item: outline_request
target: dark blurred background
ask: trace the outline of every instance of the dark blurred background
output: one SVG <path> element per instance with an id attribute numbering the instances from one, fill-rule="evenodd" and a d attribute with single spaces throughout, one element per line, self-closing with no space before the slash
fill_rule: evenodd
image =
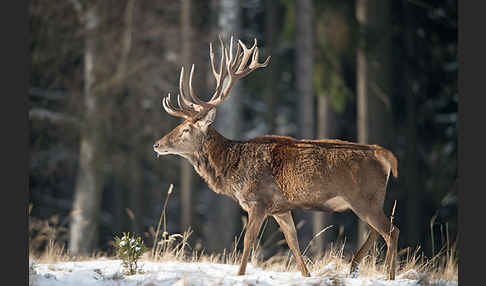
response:
<path id="1" fill-rule="evenodd" d="M 332 138 L 381 145 L 393 151 L 399 161 L 399 178 L 389 180 L 384 212 L 389 216 L 395 199 L 397 204 L 394 222 L 400 229 L 399 248 L 420 246 L 426 255 L 433 255 L 445 242 L 444 235 L 452 242 L 457 238 L 457 105 L 458 101 L 457 16 L 457 0 L 321 0 L 268 0 L 154 1 L 132 0 L 65 0 L 51 1 L 31 0 L 29 6 L 31 67 L 29 101 L 30 143 L 30 177 L 29 186 L 30 220 L 46 220 L 63 227 L 56 238 L 71 254 L 85 254 L 94 251 L 110 252 L 114 234 L 130 231 L 142 235 L 150 246 L 151 229 L 157 226 L 169 185 L 175 185 L 167 207 L 168 233 L 183 233 L 189 225 L 193 230 L 190 242 L 193 248 L 214 252 L 229 248 L 241 231 L 246 213 L 228 198 L 213 193 L 182 158 L 171 156 L 157 158 L 152 149 L 153 143 L 177 125 L 181 120 L 170 116 L 162 109 L 161 98 L 169 92 L 177 93 L 180 68 L 196 64 L 194 83 L 198 95 L 206 100 L 216 86 L 209 65 L 209 43 L 217 44 L 220 33 L 227 43 L 231 35 L 249 45 L 258 40 L 261 60 L 272 55 L 270 65 L 253 73 L 239 82 L 218 111 L 215 128 L 230 139 L 247 139 L 266 134 L 288 135 L 298 138 Z M 367 230 L 352 212 L 330 214 L 294 211 L 302 250 L 308 245 L 314 234 L 329 224 L 334 226 L 313 242 L 312 253 L 319 253 L 334 241 L 346 241 L 345 251 L 352 252 L 362 242 Z M 288 246 L 278 243 L 283 237 L 274 221 L 269 218 L 263 234 L 264 252 L 267 257 Z"/>

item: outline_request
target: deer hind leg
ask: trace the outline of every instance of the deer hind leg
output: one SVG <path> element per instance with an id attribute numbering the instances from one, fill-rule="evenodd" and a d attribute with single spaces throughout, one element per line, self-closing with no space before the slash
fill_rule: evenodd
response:
<path id="1" fill-rule="evenodd" d="M 238 273 L 238 275 L 244 275 L 246 271 L 246 268 L 249 256 L 250 250 L 253 247 L 262 224 L 266 217 L 266 216 L 262 210 L 258 208 L 254 208 L 249 210 L 248 215 L 248 222 L 246 232 L 244 238 L 244 248 L 243 252 L 242 259 Z"/>
<path id="2" fill-rule="evenodd" d="M 289 247 L 292 251 L 297 261 L 302 274 L 305 277 L 310 277 L 310 274 L 305 264 L 300 252 L 298 241 L 297 234 L 291 213 L 289 210 L 288 212 L 281 214 L 275 215 L 273 216 L 279 225 L 283 232 L 287 243 Z"/>
<path id="3" fill-rule="evenodd" d="M 370 225 L 370 231 L 367 239 L 362 246 L 354 256 L 351 262 L 351 265 L 349 274 L 351 278 L 356 278 L 358 277 L 359 265 L 364 257 L 366 256 L 372 246 L 375 242 L 378 236 L 378 232 L 372 227 Z"/>
<path id="4" fill-rule="evenodd" d="M 374 209 L 364 208 L 356 208 L 356 206 L 352 208 L 356 214 L 364 221 L 365 221 L 381 235 L 384 239 L 387 245 L 387 253 L 385 261 L 386 270 L 387 276 L 389 280 L 394 280 L 395 278 L 396 258 L 398 237 L 399 233 L 399 229 L 391 223 L 389 219 L 384 215 L 383 211 Z"/>

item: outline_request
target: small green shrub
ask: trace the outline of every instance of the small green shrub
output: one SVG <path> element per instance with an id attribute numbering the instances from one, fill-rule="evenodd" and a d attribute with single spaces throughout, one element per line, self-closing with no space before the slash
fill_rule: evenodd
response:
<path id="1" fill-rule="evenodd" d="M 123 261 L 122 264 L 124 268 L 127 275 L 131 275 L 135 274 L 140 271 L 137 264 L 138 260 L 147 250 L 141 237 L 130 236 L 130 233 L 123 233 L 122 238 L 115 236 L 115 246 L 117 249 L 117 256 Z"/>

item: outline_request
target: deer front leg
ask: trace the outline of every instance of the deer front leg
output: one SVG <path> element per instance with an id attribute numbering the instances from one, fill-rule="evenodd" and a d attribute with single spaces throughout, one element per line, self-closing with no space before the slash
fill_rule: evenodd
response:
<path id="1" fill-rule="evenodd" d="M 289 210 L 287 213 L 275 215 L 273 216 L 279 225 L 283 232 L 288 245 L 292 251 L 299 265 L 301 272 L 304 277 L 310 277 L 310 274 L 305 264 L 300 252 L 298 241 L 297 234 L 291 213 Z"/>
<path id="2" fill-rule="evenodd" d="M 243 252 L 242 259 L 238 273 L 238 275 L 244 275 L 246 271 L 246 268 L 250 251 L 250 250 L 254 245 L 259 231 L 263 222 L 266 217 L 263 210 L 260 208 L 256 207 L 249 210 L 248 215 L 248 222 L 246 231 L 244 239 L 244 248 Z"/>

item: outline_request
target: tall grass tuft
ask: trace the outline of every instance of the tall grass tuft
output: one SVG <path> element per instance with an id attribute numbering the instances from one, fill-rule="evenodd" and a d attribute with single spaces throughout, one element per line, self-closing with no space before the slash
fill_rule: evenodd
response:
<path id="1" fill-rule="evenodd" d="M 181 261 L 185 261 L 187 257 L 184 255 L 189 247 L 188 240 L 193 231 L 190 228 L 182 234 L 176 233 L 170 235 L 167 231 L 167 223 L 166 210 L 169 198 L 173 191 L 173 183 L 169 187 L 167 194 L 161 213 L 157 227 L 155 232 L 152 227 L 150 232 L 153 236 L 153 246 L 150 255 L 150 259 L 157 261 L 177 260 Z M 160 231 L 162 226 L 162 232 Z"/>
<path id="2" fill-rule="evenodd" d="M 31 216 L 32 204 L 30 204 L 28 208 L 28 214 L 29 222 L 28 226 L 29 234 L 29 258 L 45 262 L 54 262 L 63 259 L 67 259 L 66 254 L 65 247 L 67 239 L 67 220 L 61 221 L 57 215 L 56 215 L 44 220 L 37 218 Z"/>

